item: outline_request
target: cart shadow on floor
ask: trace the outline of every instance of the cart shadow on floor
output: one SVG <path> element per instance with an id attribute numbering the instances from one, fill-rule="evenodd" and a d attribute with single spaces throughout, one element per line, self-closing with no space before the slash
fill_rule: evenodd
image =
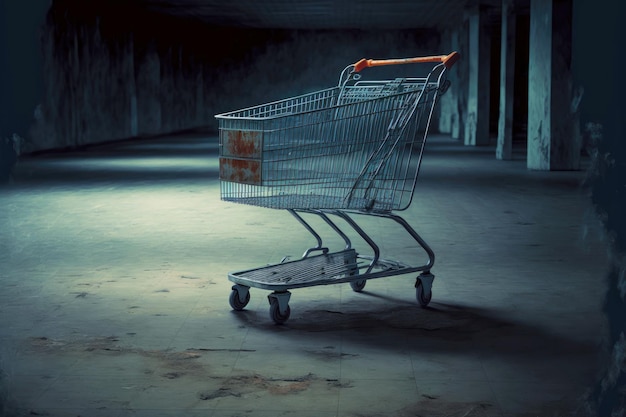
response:
<path id="1" fill-rule="evenodd" d="M 264 311 L 249 311 L 233 312 L 233 316 L 244 326 L 255 331 L 266 333 L 268 338 L 287 339 L 286 343 L 321 345 L 341 335 L 342 339 L 368 348 L 395 351 L 407 348 L 420 353 L 440 353 L 490 357 L 504 357 L 512 360 L 518 357 L 531 358 L 539 363 L 557 358 L 565 358 L 595 361 L 600 348 L 600 341 L 596 344 L 571 339 L 532 324 L 498 317 L 503 313 L 495 309 L 486 309 L 473 306 L 433 301 L 428 308 L 421 308 L 407 301 L 382 295 L 363 294 L 388 301 L 385 305 L 364 301 L 343 305 L 339 308 L 329 305 L 327 310 L 318 303 L 308 309 L 305 301 L 295 308 L 288 322 L 283 325 L 274 325 Z"/>

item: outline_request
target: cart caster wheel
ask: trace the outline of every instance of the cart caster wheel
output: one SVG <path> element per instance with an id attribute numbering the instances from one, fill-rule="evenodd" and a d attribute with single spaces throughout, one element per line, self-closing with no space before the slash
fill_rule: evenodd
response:
<path id="1" fill-rule="evenodd" d="M 426 296 L 426 292 L 422 283 L 419 279 L 416 285 L 416 298 L 421 307 L 427 307 L 432 298 L 432 291 L 430 291 Z"/>
<path id="2" fill-rule="evenodd" d="M 367 280 L 361 280 L 357 281 L 354 281 L 350 282 L 350 285 L 353 291 L 356 292 L 361 292 L 364 288 L 366 284 Z"/>
<path id="3" fill-rule="evenodd" d="M 284 314 L 281 314 L 278 301 L 275 299 L 270 300 L 270 316 L 273 321 L 277 324 L 283 324 L 287 321 L 290 316 L 290 308 L 288 304 Z"/>
<path id="4" fill-rule="evenodd" d="M 250 301 L 250 292 L 247 292 L 247 293 L 243 302 L 240 299 L 238 290 L 234 289 L 233 289 L 230 295 L 229 300 L 230 305 L 232 309 L 238 311 L 242 311 Z"/>

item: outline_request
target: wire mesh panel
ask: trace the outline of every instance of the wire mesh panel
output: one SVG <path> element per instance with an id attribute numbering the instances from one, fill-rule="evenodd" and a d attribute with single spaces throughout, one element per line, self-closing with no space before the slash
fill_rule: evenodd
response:
<path id="1" fill-rule="evenodd" d="M 334 88 L 216 116 L 220 126 L 220 164 L 221 198 L 226 201 L 279 209 L 342 209 L 384 211 L 405 209 L 410 203 L 419 167 L 428 120 L 435 100 L 438 85 L 425 79 L 398 79 L 384 82 L 359 82 L 354 85 Z"/>

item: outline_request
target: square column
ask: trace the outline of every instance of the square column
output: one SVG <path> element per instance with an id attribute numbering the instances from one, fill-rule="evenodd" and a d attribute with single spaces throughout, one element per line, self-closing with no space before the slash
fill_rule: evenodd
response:
<path id="1" fill-rule="evenodd" d="M 515 59 L 516 25 L 516 14 L 514 4 L 514 0 L 502 0 L 501 47 L 500 82 L 499 116 L 498 125 L 498 135 L 496 151 L 496 158 L 500 160 L 508 160 L 512 158 L 513 118 L 514 96 Z"/>
<path id="2" fill-rule="evenodd" d="M 445 30 L 442 35 L 445 41 L 442 44 L 441 50 L 447 53 L 453 51 L 458 51 L 461 55 L 462 59 L 458 62 L 452 70 L 447 73 L 447 78 L 451 83 L 449 89 L 440 97 L 439 112 L 440 110 L 439 125 L 439 132 L 450 134 L 452 138 L 459 139 L 462 131 L 462 118 L 460 104 L 460 94 L 467 87 L 464 85 L 465 81 L 462 76 L 463 72 L 461 68 L 465 55 L 461 48 L 459 41 L 459 28 Z"/>
<path id="3" fill-rule="evenodd" d="M 489 134 L 490 94 L 490 75 L 491 43 L 487 26 L 488 15 L 486 9 L 478 5 L 471 8 L 468 14 L 469 44 L 467 57 L 469 64 L 467 115 L 465 122 L 464 145 L 488 145 L 490 141 Z"/>
<path id="4" fill-rule="evenodd" d="M 574 128 L 576 119 L 571 109 L 572 87 L 571 65 L 572 37 L 572 0 L 531 0 L 530 21 L 529 58 L 528 142 L 527 168 L 537 170 L 572 170 L 579 169 L 580 153 L 580 140 Z"/>

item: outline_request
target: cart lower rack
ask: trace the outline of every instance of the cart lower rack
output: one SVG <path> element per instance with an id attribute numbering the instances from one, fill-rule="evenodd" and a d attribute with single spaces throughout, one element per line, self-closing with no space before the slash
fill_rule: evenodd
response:
<path id="1" fill-rule="evenodd" d="M 441 56 L 385 60 L 362 60 L 345 68 L 336 87 L 228 113 L 217 115 L 220 131 L 220 183 L 222 200 L 262 207 L 288 210 L 317 241 L 317 245 L 306 250 L 301 259 L 230 273 L 229 280 L 233 282 L 230 304 L 234 310 L 243 310 L 250 300 L 250 288 L 270 290 L 270 317 L 278 324 L 284 323 L 290 316 L 290 289 L 349 282 L 354 291 L 362 291 L 367 280 L 419 272 L 415 285 L 417 301 L 424 307 L 431 301 L 433 277 L 430 271 L 434 263 L 434 252 L 412 227 L 401 217 L 391 212 L 408 208 L 412 200 L 431 117 L 439 96 L 449 86 L 445 74 L 458 58 L 458 53 Z M 379 247 L 354 219 L 356 215 L 376 216 L 399 224 L 426 253 L 428 260 L 423 265 L 415 266 L 381 258 Z M 364 68 L 408 63 L 436 63 L 426 77 L 363 81 L 360 73 Z M 319 217 L 346 242 L 342 251 L 332 252 L 324 246 L 321 237 L 303 217 L 303 213 Z M 357 253 L 348 237 L 337 224 L 336 218 L 350 226 L 371 248 L 373 256 L 363 256 Z"/>

